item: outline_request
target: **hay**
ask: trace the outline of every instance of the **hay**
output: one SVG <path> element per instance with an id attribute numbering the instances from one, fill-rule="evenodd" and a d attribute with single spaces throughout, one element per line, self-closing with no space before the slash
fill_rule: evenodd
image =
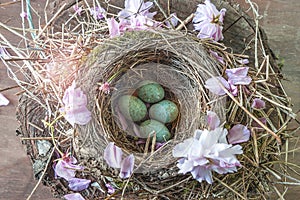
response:
<path id="1" fill-rule="evenodd" d="M 51 22 L 58 20 L 65 20 L 66 13 L 61 13 L 65 6 L 60 9 L 41 31 L 36 33 L 34 40 L 25 39 L 36 46 L 35 51 L 27 52 L 12 45 L 0 34 L 3 43 L 17 56 L 4 61 L 11 76 L 23 90 L 19 103 L 17 117 L 21 124 L 19 132 L 35 167 L 35 174 L 42 181 L 53 188 L 59 197 L 69 192 L 66 181 L 54 178 L 53 171 L 49 163 L 55 159 L 54 147 L 44 155 L 39 152 L 38 141 L 54 141 L 53 145 L 64 151 L 70 150 L 87 169 L 77 175 L 89 179 L 99 184 L 82 192 L 86 199 L 112 198 L 145 199 L 172 199 L 176 198 L 189 199 L 215 198 L 230 199 L 266 199 L 271 191 L 279 192 L 272 177 L 288 178 L 287 167 L 300 168 L 280 159 L 281 149 L 279 142 L 287 140 L 290 135 L 285 130 L 290 119 L 293 115 L 288 98 L 280 82 L 281 76 L 265 43 L 264 36 L 258 27 L 254 26 L 254 35 L 249 39 L 254 48 L 245 52 L 250 56 L 250 67 L 249 74 L 254 81 L 247 87 L 240 86 L 238 97 L 234 97 L 228 92 L 228 98 L 212 96 L 203 86 L 205 81 L 212 76 L 223 75 L 226 68 L 240 67 L 239 60 L 248 57 L 239 53 L 235 47 L 230 44 L 225 45 L 197 39 L 193 32 L 169 30 L 154 30 L 147 32 L 131 32 L 114 39 L 106 38 L 107 28 L 104 22 L 98 23 L 87 13 L 80 19 L 74 13 L 62 27 L 62 31 L 51 32 Z M 198 183 L 188 175 L 177 175 L 176 161 L 171 154 L 174 145 L 193 135 L 195 129 L 205 128 L 204 117 L 208 109 L 218 113 L 222 120 L 226 121 L 225 128 L 239 123 L 246 124 L 252 128 L 252 139 L 243 145 L 244 154 L 238 157 L 243 166 L 237 173 L 222 175 L 214 175 L 215 184 Z M 145 144 L 138 145 L 135 137 L 129 136 L 120 126 L 118 119 L 113 114 L 113 100 L 118 97 L 119 93 L 134 90 L 136 83 L 145 78 L 161 83 L 167 92 L 167 97 L 177 103 L 180 109 L 180 117 L 171 125 L 172 139 L 156 151 L 149 140 Z M 94 113 L 91 122 L 85 126 L 77 126 L 73 129 L 64 119 L 59 117 L 59 108 L 63 106 L 62 100 L 63 92 L 74 80 L 88 96 L 88 108 Z M 127 180 L 118 179 L 116 171 L 108 167 L 102 157 L 104 149 L 109 141 L 114 141 L 127 154 L 134 153 L 136 160 L 134 176 Z M 267 109 L 257 111 L 250 107 L 254 97 L 263 98 L 267 103 Z M 109 80 L 115 89 L 108 95 L 99 90 L 99 84 Z M 261 117 L 267 118 L 267 124 L 261 129 L 256 129 L 251 125 Z M 112 183 L 119 189 L 109 197 L 104 186 L 108 182 Z M 224 58 L 225 65 L 218 64 L 210 54 L 210 50 L 215 51 Z M 228 4 L 221 4 L 228 7 L 229 19 L 239 14 Z M 107 9 L 118 8 L 112 5 L 107 5 Z M 84 3 L 88 9 L 94 4 Z M 256 10 L 250 0 L 254 14 Z M 55 125 L 53 132 L 49 124 Z M 253 24 L 256 22 L 244 17 Z M 64 28 L 68 25 L 68 33 Z M 236 39 L 236 44 L 242 41 Z M 225 26 L 232 27 L 231 23 Z M 17 75 L 18 70 L 22 76 Z M 20 65 L 19 60 L 24 61 Z M 5 27 L 13 32 L 11 28 Z"/>

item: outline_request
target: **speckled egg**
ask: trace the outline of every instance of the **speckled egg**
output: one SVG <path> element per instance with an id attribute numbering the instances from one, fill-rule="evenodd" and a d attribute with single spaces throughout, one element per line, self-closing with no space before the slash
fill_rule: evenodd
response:
<path id="1" fill-rule="evenodd" d="M 135 122 L 140 121 L 146 117 L 147 113 L 147 109 L 145 104 L 138 98 L 134 96 L 126 95 L 122 96 L 118 99 L 118 104 L 120 111 L 126 118 L 131 120 Z"/>
<path id="2" fill-rule="evenodd" d="M 150 81 L 145 81 L 141 83 L 141 87 L 139 87 L 137 91 L 138 95 L 139 98 L 148 103 L 155 103 L 160 101 L 164 98 L 165 94 L 164 90 L 162 86 L 156 82 Z"/>
<path id="3" fill-rule="evenodd" d="M 140 128 L 141 135 L 145 138 L 147 138 L 149 135 L 150 134 L 156 133 L 156 141 L 159 142 L 164 142 L 168 141 L 171 137 L 171 135 L 168 129 L 165 125 L 158 121 L 151 119 L 149 120 L 147 120 L 141 123 Z"/>
<path id="4" fill-rule="evenodd" d="M 167 100 L 164 100 L 151 106 L 149 110 L 149 115 L 151 119 L 154 119 L 163 123 L 169 123 L 173 121 L 177 118 L 179 110 L 178 109 L 177 105 L 171 101 Z"/>

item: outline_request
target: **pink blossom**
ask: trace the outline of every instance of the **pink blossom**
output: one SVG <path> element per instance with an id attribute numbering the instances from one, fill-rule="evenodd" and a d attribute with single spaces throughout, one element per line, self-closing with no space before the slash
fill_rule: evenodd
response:
<path id="1" fill-rule="evenodd" d="M 109 183 L 105 184 L 105 185 L 107 189 L 108 194 L 113 194 L 115 192 L 115 188 L 110 184 Z"/>
<path id="2" fill-rule="evenodd" d="M 72 84 L 65 92 L 63 98 L 63 102 L 65 106 L 65 107 L 60 109 L 60 112 L 65 112 L 65 119 L 74 127 L 75 123 L 81 125 L 86 125 L 91 119 L 91 113 L 87 108 L 87 99 L 86 95 L 82 92 L 80 88 L 75 89 L 76 85 L 74 80 Z"/>
<path id="3" fill-rule="evenodd" d="M 125 0 L 125 8 L 118 13 L 119 21 L 120 22 L 118 22 L 112 18 L 108 21 L 108 23 L 110 35 L 112 37 L 118 36 L 127 31 L 131 31 L 146 30 L 150 28 L 151 27 L 155 27 L 159 25 L 160 24 L 152 20 L 154 15 L 157 13 L 155 12 L 150 13 L 149 9 L 153 6 L 153 2 L 146 2 L 145 4 L 143 0 Z"/>
<path id="4" fill-rule="evenodd" d="M 210 130 L 214 130 L 216 128 L 220 126 L 220 120 L 218 116 L 215 112 L 211 111 L 207 111 L 207 121 L 208 127 Z"/>
<path id="5" fill-rule="evenodd" d="M 176 145 L 173 150 L 173 157 L 181 157 L 177 165 L 180 169 L 178 173 L 186 174 L 186 173 L 190 172 L 195 179 L 200 182 L 204 180 L 210 184 L 213 182 L 212 177 L 212 170 L 220 174 L 232 173 L 237 171 L 237 167 L 241 166 L 239 162 L 236 157 L 236 154 L 241 154 L 243 153 L 241 145 L 236 145 L 228 144 L 226 141 L 227 130 L 219 127 L 211 131 L 206 130 L 196 130 L 194 137 L 186 139 L 183 142 Z"/>
<path id="6" fill-rule="evenodd" d="M 69 185 L 68 185 L 71 190 L 76 191 L 81 191 L 88 188 L 90 183 L 91 183 L 91 180 L 84 179 L 78 178 L 72 178 L 68 180 Z"/>
<path id="7" fill-rule="evenodd" d="M 104 151 L 104 158 L 108 165 L 111 167 L 119 169 L 120 167 L 120 175 L 119 173 L 120 178 L 129 178 L 133 172 L 134 164 L 134 158 L 133 154 L 131 154 L 123 159 L 122 158 L 123 153 L 121 149 L 118 147 L 112 142 L 110 142 Z"/>
<path id="8" fill-rule="evenodd" d="M 228 79 L 228 82 L 234 85 L 249 85 L 252 80 L 251 77 L 247 76 L 248 71 L 249 67 L 241 67 L 237 68 L 231 69 L 226 69 L 225 71 L 227 75 Z"/>
<path id="9" fill-rule="evenodd" d="M 78 14 L 76 15 L 81 16 L 82 8 L 83 7 L 79 7 L 77 4 L 73 6 L 73 8 L 75 12 L 75 14 Z"/>
<path id="10" fill-rule="evenodd" d="M 73 194 L 68 194 L 64 195 L 64 198 L 67 200 L 85 200 L 80 193 L 71 193 Z"/>
<path id="11" fill-rule="evenodd" d="M 251 107 L 257 109 L 264 109 L 265 107 L 265 101 L 262 100 L 258 98 L 254 98 L 256 99 L 253 99 L 253 103 L 252 103 Z"/>
<path id="12" fill-rule="evenodd" d="M 98 6 L 96 7 L 90 8 L 90 13 L 96 21 L 97 20 L 103 19 L 106 14 L 106 12 L 103 8 L 99 6 L 98 8 Z"/>
<path id="13" fill-rule="evenodd" d="M 236 124 L 238 125 L 234 125 L 229 131 L 229 135 L 228 133 L 227 137 L 229 144 L 236 144 L 246 142 L 249 140 L 250 136 L 250 130 L 245 126 L 240 124 Z"/>
<path id="14" fill-rule="evenodd" d="M 0 94 L 0 106 L 7 106 L 9 104 L 9 100 L 1 93 Z"/>
<path id="15" fill-rule="evenodd" d="M 20 13 L 20 17 L 24 19 L 28 19 L 28 14 L 27 13 L 23 11 L 23 12 Z"/>
<path id="16" fill-rule="evenodd" d="M 195 30 L 198 30 L 199 32 L 197 37 L 202 38 L 211 38 L 216 41 L 223 40 L 223 35 L 222 33 L 224 16 L 225 16 L 226 9 L 224 8 L 219 11 L 216 9 L 215 5 L 210 2 L 210 0 L 205 0 L 204 4 L 199 4 L 195 14 L 195 16 L 193 20 Z"/>
<path id="17" fill-rule="evenodd" d="M 152 14 L 149 10 L 153 7 L 153 2 L 145 2 L 145 4 L 143 0 L 125 0 L 125 8 L 118 13 L 118 16 L 123 19 L 129 19 L 134 18 L 139 15 L 143 16 L 147 18 L 152 19 L 155 14 L 156 16 L 156 12 L 152 12 Z"/>
<path id="18" fill-rule="evenodd" d="M 55 175 L 63 178 L 68 181 L 69 180 L 75 177 L 76 170 L 83 170 L 83 167 L 78 165 L 76 165 L 77 161 L 75 157 L 69 155 L 65 155 L 60 159 L 58 160 L 54 168 L 55 174 Z"/>
<path id="19" fill-rule="evenodd" d="M 222 64 L 225 64 L 223 57 L 219 56 L 217 52 L 210 50 L 210 54 L 218 61 Z"/>
<path id="20" fill-rule="evenodd" d="M 237 95 L 238 91 L 238 90 L 236 86 L 226 81 L 223 77 L 219 76 L 218 77 L 214 77 L 210 78 L 209 79 L 205 81 L 205 88 L 206 88 L 211 92 L 214 94 L 219 95 L 225 95 L 226 93 L 222 87 L 222 85 L 230 92 L 235 96 Z"/>

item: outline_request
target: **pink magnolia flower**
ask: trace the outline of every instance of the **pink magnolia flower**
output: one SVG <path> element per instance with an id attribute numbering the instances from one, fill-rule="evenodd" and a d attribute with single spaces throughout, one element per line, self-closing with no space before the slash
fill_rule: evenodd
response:
<path id="1" fill-rule="evenodd" d="M 250 136 L 250 130 L 245 126 L 240 124 L 236 124 L 238 125 L 234 125 L 229 131 L 229 135 L 228 133 L 227 137 L 229 144 L 236 144 L 246 142 L 249 140 Z"/>
<path id="2" fill-rule="evenodd" d="M 205 88 L 206 88 L 211 92 L 214 94 L 219 95 L 225 95 L 226 93 L 222 87 L 221 84 L 230 92 L 235 96 L 237 96 L 238 92 L 238 90 L 236 86 L 230 83 L 223 78 L 224 77 L 219 76 L 218 77 L 214 77 L 210 78 L 209 79 L 205 81 Z"/>
<path id="3" fill-rule="evenodd" d="M 109 29 L 110 35 L 112 37 L 118 36 L 127 31 L 131 31 L 146 30 L 150 28 L 150 27 L 154 27 L 158 26 L 158 23 L 153 21 L 153 17 L 156 13 L 157 12 L 152 12 L 152 13 L 149 11 L 153 4 L 152 2 L 146 2 L 145 4 L 143 0 L 125 0 L 125 8 L 118 13 L 119 21 L 118 23 L 114 18 L 112 18 L 107 21 Z"/>
<path id="4" fill-rule="evenodd" d="M 224 38 L 222 33 L 224 16 L 225 16 L 226 9 L 224 8 L 219 11 L 216 9 L 215 5 L 210 2 L 210 0 L 205 0 L 204 4 L 199 4 L 195 14 L 195 16 L 193 20 L 195 30 L 198 30 L 199 32 L 197 37 L 202 38 L 211 38 L 216 41 L 223 40 L 223 37 Z"/>
<path id="5" fill-rule="evenodd" d="M 84 169 L 82 166 L 76 165 L 77 161 L 78 160 L 74 157 L 70 155 L 63 155 L 63 157 L 57 161 L 57 162 L 54 168 L 55 174 L 55 176 L 61 177 L 68 181 L 71 179 L 75 177 L 76 170 L 82 170 Z"/>
<path id="6" fill-rule="evenodd" d="M 65 114 L 65 119 L 74 127 L 75 123 L 81 125 L 86 125 L 91 119 L 91 113 L 87 108 L 87 99 L 86 95 L 82 92 L 80 88 L 75 89 L 76 85 L 74 80 L 72 84 L 65 92 L 63 98 L 63 102 L 65 106 L 66 107 L 60 108 L 60 112 L 64 112 Z"/>
<path id="7" fill-rule="evenodd" d="M 228 78 L 228 82 L 234 85 L 249 85 L 252 80 L 251 77 L 247 76 L 248 71 L 249 67 L 241 67 L 237 68 L 231 69 L 226 69 L 225 72 L 226 73 Z"/>
<path id="8" fill-rule="evenodd" d="M 258 98 L 254 98 L 256 99 L 253 99 L 253 103 L 252 103 L 251 107 L 257 109 L 264 109 L 265 107 L 265 101 L 262 100 Z"/>
<path id="9" fill-rule="evenodd" d="M 153 7 L 153 2 L 145 2 L 145 4 L 143 0 L 125 0 L 125 8 L 118 13 L 118 16 L 123 19 L 128 20 L 126 19 L 134 18 L 139 15 L 144 16 L 147 18 L 152 19 L 155 14 L 156 16 L 156 12 L 152 12 L 152 14 L 149 10 Z"/>
<path id="10" fill-rule="evenodd" d="M 7 106 L 9 104 L 9 100 L 1 93 L 0 94 L 0 106 Z"/>
<path id="11" fill-rule="evenodd" d="M 119 169 L 120 167 L 120 175 L 119 173 L 120 178 L 129 178 L 133 172 L 134 164 L 134 156 L 131 154 L 123 159 L 122 158 L 123 154 L 122 150 L 118 147 L 112 142 L 110 142 L 104 151 L 104 158 L 108 165 L 111 167 Z"/>
<path id="12" fill-rule="evenodd" d="M 64 195 L 64 198 L 67 200 L 85 200 L 80 193 L 74 193 L 70 194 Z"/>
<path id="13" fill-rule="evenodd" d="M 73 6 L 73 8 L 75 12 L 75 14 L 78 14 L 76 15 L 81 16 L 81 13 L 83 9 L 81 8 L 83 7 L 79 7 L 77 4 Z"/>
<path id="14" fill-rule="evenodd" d="M 177 165 L 180 169 L 178 173 L 186 174 L 186 173 L 190 172 L 195 179 L 200 182 L 204 180 L 210 184 L 213 182 L 212 177 L 212 170 L 220 174 L 232 173 L 237 171 L 237 167 L 241 166 L 239 161 L 237 160 L 236 155 L 243 153 L 241 145 L 236 145 L 228 144 L 226 140 L 227 130 L 219 127 L 211 131 L 206 130 L 196 130 L 194 137 L 185 140 L 181 143 L 177 144 L 174 148 L 172 153 L 174 157 L 178 157 L 182 158 L 179 160 Z"/>
<path id="15" fill-rule="evenodd" d="M 95 20 L 99 20 L 104 18 L 106 14 L 106 12 L 103 8 L 99 6 L 98 8 L 98 6 L 96 7 L 90 8 L 90 13 L 93 17 Z"/>
<path id="16" fill-rule="evenodd" d="M 84 179 L 78 178 L 72 178 L 68 180 L 69 185 L 68 185 L 71 190 L 76 191 L 81 191 L 88 188 L 91 182 L 91 180 Z"/>

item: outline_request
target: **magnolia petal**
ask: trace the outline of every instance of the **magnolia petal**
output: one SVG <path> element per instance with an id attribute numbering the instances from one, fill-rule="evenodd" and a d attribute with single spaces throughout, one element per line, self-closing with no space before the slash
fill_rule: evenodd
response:
<path id="1" fill-rule="evenodd" d="M 1 93 L 0 94 L 0 106 L 5 106 L 9 104 L 9 100 Z"/>
<path id="2" fill-rule="evenodd" d="M 218 116 L 215 112 L 211 111 L 207 111 L 207 120 L 208 128 L 211 130 L 213 130 L 219 126 L 220 126 L 220 120 Z"/>
<path id="3" fill-rule="evenodd" d="M 55 173 L 56 176 L 64 178 L 66 180 L 68 180 L 75 177 L 75 171 L 74 169 L 70 169 L 68 168 L 68 164 L 63 160 L 59 160 L 56 164 L 54 169 Z"/>
<path id="4" fill-rule="evenodd" d="M 263 130 L 262 126 L 255 121 L 252 122 L 252 127 L 254 127 L 258 129 L 262 129 Z M 263 118 L 259 118 L 257 119 L 265 125 L 267 124 L 267 122 L 266 118 L 262 117 Z"/>
<path id="5" fill-rule="evenodd" d="M 73 194 L 69 194 L 62 196 L 67 200 L 85 200 L 80 193 L 71 193 Z"/>
<path id="6" fill-rule="evenodd" d="M 111 19 L 107 19 L 107 22 L 109 30 L 110 37 L 112 37 L 119 36 L 120 34 L 119 23 L 113 18 L 109 18 Z"/>
<path id="7" fill-rule="evenodd" d="M 253 99 L 253 103 L 252 103 L 251 107 L 257 109 L 264 109 L 265 107 L 265 101 L 262 100 L 258 98 L 254 98 L 256 99 Z"/>
<path id="8" fill-rule="evenodd" d="M 217 52 L 210 50 L 210 54 L 218 61 L 222 64 L 225 64 L 223 57 L 219 56 Z"/>
<path id="9" fill-rule="evenodd" d="M 90 183 L 91 183 L 91 180 L 78 178 L 72 178 L 68 180 L 69 185 L 68 185 L 71 190 L 76 191 L 81 191 L 88 188 Z"/>
<path id="10" fill-rule="evenodd" d="M 179 160 L 178 161 L 177 167 L 180 169 L 178 173 L 185 174 L 188 172 L 191 172 L 194 167 L 193 161 L 188 160 L 188 159 L 183 158 Z"/>
<path id="11" fill-rule="evenodd" d="M 133 154 L 131 154 L 128 156 L 122 161 L 121 166 L 119 177 L 125 179 L 125 178 L 129 178 L 133 172 L 134 164 L 134 158 Z"/>
<path id="12" fill-rule="evenodd" d="M 225 72 L 226 73 L 228 78 L 228 82 L 234 85 L 249 85 L 252 80 L 251 77 L 247 76 L 248 71 L 249 67 L 241 67 L 237 68 L 231 69 L 226 69 Z"/>
<path id="13" fill-rule="evenodd" d="M 170 16 L 170 19 L 165 22 L 166 26 L 170 28 L 175 27 L 178 25 L 178 21 L 177 14 L 176 13 L 172 13 Z"/>
<path id="14" fill-rule="evenodd" d="M 192 175 L 194 179 L 195 179 L 199 182 L 202 182 L 204 179 L 207 183 L 212 184 L 213 180 L 212 179 L 212 174 L 211 170 L 205 167 L 201 166 L 197 166 L 196 168 L 195 166 L 191 172 Z"/>
<path id="15" fill-rule="evenodd" d="M 115 142 L 110 142 L 107 146 L 104 151 L 104 158 L 107 163 L 110 167 L 117 168 L 121 168 L 122 157 L 123 153 L 121 148 L 117 147 L 114 143 Z"/>
<path id="16" fill-rule="evenodd" d="M 249 140 L 250 136 L 250 130 L 245 126 L 240 124 L 236 124 L 238 125 L 234 125 L 229 131 L 229 134 L 227 136 L 228 141 L 230 144 L 234 144 L 246 142 Z"/>
<path id="17" fill-rule="evenodd" d="M 196 141 L 195 140 L 194 138 L 189 138 L 183 141 L 183 142 L 178 144 L 174 147 L 172 153 L 174 158 L 175 157 L 186 157 L 190 152 L 192 144 Z"/>
<path id="18" fill-rule="evenodd" d="M 209 79 L 205 81 L 205 88 L 206 88 L 211 92 L 214 94 L 219 95 L 225 95 L 226 93 L 223 89 L 221 85 L 222 83 L 225 88 L 229 89 L 229 85 L 228 83 L 223 77 L 219 76 L 218 77 L 214 77 L 210 78 Z"/>

